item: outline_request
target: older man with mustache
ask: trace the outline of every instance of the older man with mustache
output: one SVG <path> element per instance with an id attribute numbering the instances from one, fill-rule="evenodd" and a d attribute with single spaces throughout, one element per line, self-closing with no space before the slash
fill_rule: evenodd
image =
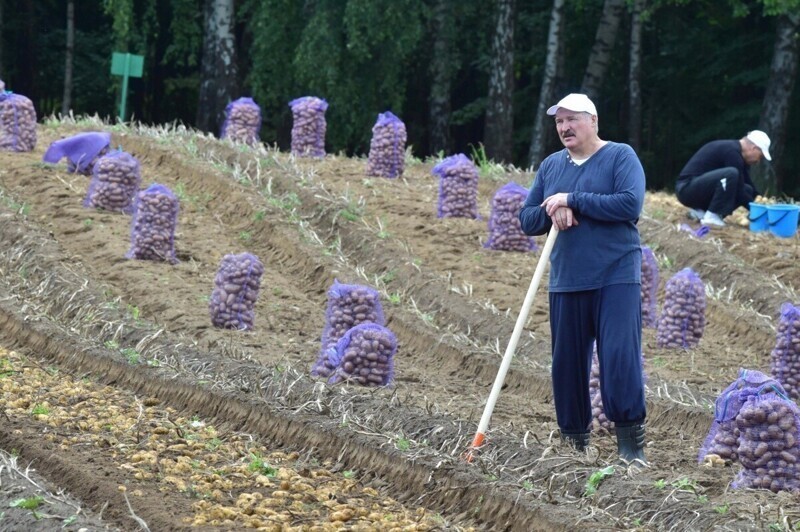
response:
<path id="1" fill-rule="evenodd" d="M 531 236 L 545 234 L 554 224 L 561 233 L 552 251 L 549 287 L 553 390 L 557 421 L 563 439 L 579 450 L 584 450 L 589 442 L 592 414 L 589 393 L 589 383 L 593 346 L 596 341 L 600 367 L 600 387 L 606 417 L 615 423 L 619 454 L 623 462 L 644 464 L 644 422 L 646 415 L 641 362 L 641 249 L 637 223 L 644 202 L 645 178 L 641 163 L 630 145 L 601 140 L 598 134 L 598 117 L 595 105 L 585 94 L 568 94 L 546 112 L 555 117 L 555 125 L 564 149 L 549 156 L 542 162 L 519 217 L 523 231 Z"/>

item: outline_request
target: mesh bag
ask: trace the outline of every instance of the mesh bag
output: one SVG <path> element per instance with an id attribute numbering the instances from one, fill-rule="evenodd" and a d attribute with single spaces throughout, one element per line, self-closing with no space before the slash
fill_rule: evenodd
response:
<path id="1" fill-rule="evenodd" d="M 145 190 L 138 193 L 135 200 L 130 241 L 132 245 L 125 257 L 142 260 L 166 261 L 174 264 L 178 262 L 175 254 L 174 243 L 174 234 L 177 223 L 179 206 L 178 200 L 168 187 L 158 184 L 153 184 Z"/>
<path id="2" fill-rule="evenodd" d="M 118 150 L 99 158 L 93 168 L 93 175 L 83 205 L 88 208 L 95 208 L 132 214 L 133 210 L 133 204 L 141 182 L 140 165 L 137 159 L 128 153 Z"/>
<path id="3" fill-rule="evenodd" d="M 35 147 L 37 140 L 36 124 L 37 120 L 35 108 L 31 100 L 24 96 L 8 92 L 0 92 L 0 150 L 18 152 L 32 151 Z"/>
<path id="4" fill-rule="evenodd" d="M 97 159 L 108 152 L 111 139 L 110 133 L 104 132 L 90 132 L 79 134 L 53 142 L 43 156 L 43 162 L 56 163 L 66 156 L 68 160 L 68 172 L 73 173 L 80 173 L 88 176 L 92 174 L 93 167 Z"/>
<path id="5" fill-rule="evenodd" d="M 776 344 L 771 353 L 771 373 L 784 387 L 792 399 L 796 400 L 800 399 L 800 309 L 789 303 L 784 303 L 781 308 L 781 314 L 776 335 Z"/>
<path id="6" fill-rule="evenodd" d="M 702 463 L 707 455 L 714 454 L 727 461 L 736 461 L 739 433 L 735 419 L 748 397 L 755 395 L 764 390 L 777 390 L 784 393 L 782 388 L 778 382 L 765 374 L 754 370 L 740 369 L 738 377 L 734 382 L 721 392 L 715 401 L 715 408 L 714 419 L 710 429 L 698 453 L 698 463 Z"/>
<path id="7" fill-rule="evenodd" d="M 337 367 L 337 363 L 330 358 L 335 351 L 338 340 L 343 337 L 348 330 L 362 323 L 371 322 L 381 326 L 385 325 L 384 315 L 378 292 L 374 289 L 366 286 L 341 284 L 336 279 L 327 292 L 328 298 L 325 320 L 325 324 L 322 335 L 322 344 L 320 353 L 311 371 L 311 376 L 329 377 Z"/>
<path id="8" fill-rule="evenodd" d="M 262 121 L 261 110 L 251 97 L 242 97 L 228 104 L 226 108 L 226 117 L 222 125 L 220 139 L 229 139 L 233 141 L 253 145 L 259 143 L 259 134 Z"/>
<path id="9" fill-rule="evenodd" d="M 220 328 L 242 330 L 252 330 L 254 322 L 254 307 L 258 298 L 264 267 L 257 257 L 249 253 L 228 254 L 223 257 L 215 278 L 214 285 L 209 304 L 209 309 L 211 321 L 214 326 Z"/>
<path id="10" fill-rule="evenodd" d="M 773 390 L 748 397 L 736 418 L 736 425 L 740 433 L 737 453 L 739 461 L 743 467 L 731 485 L 735 488 L 753 488 L 768 489 L 774 492 L 785 491 L 796 492 L 800 490 L 800 447 L 798 443 L 800 423 L 798 406 L 779 391 Z"/>
<path id="11" fill-rule="evenodd" d="M 294 155 L 304 157 L 325 157 L 326 122 L 325 113 L 329 105 L 325 100 L 312 96 L 308 96 L 292 100 L 289 104 L 292 110 L 293 118 L 293 124 L 291 134 L 291 150 Z"/>
<path id="12" fill-rule="evenodd" d="M 705 315 L 706 301 L 704 284 L 697 274 L 689 268 L 684 268 L 667 281 L 665 288 L 665 299 L 657 327 L 657 345 L 661 348 L 691 348 L 696 347 L 702 337 L 705 325 Z"/>
<path id="13" fill-rule="evenodd" d="M 367 175 L 390 178 L 395 178 L 403 175 L 405 163 L 405 150 L 407 138 L 406 126 L 400 119 L 391 112 L 380 113 L 377 121 L 373 127 L 367 166 Z"/>
<path id="14" fill-rule="evenodd" d="M 606 417 L 602 400 L 602 395 L 600 387 L 600 378 L 599 359 L 595 342 L 593 353 L 589 387 L 592 411 L 592 430 L 599 432 L 614 433 L 614 423 Z M 647 377 L 644 370 L 644 357 L 642 353 L 641 360 L 643 382 L 647 382 Z"/>
<path id="15" fill-rule="evenodd" d="M 458 154 L 446 158 L 436 165 L 431 172 L 439 178 L 438 218 L 454 217 L 478 218 L 477 194 L 478 180 L 478 171 L 472 161 L 465 154 Z"/>
<path id="16" fill-rule="evenodd" d="M 518 216 L 519 211 L 525 202 L 528 193 L 527 189 L 516 183 L 510 182 L 499 189 L 495 194 L 492 201 L 492 209 L 488 224 L 489 236 L 483 248 L 495 250 L 524 252 L 536 250 L 537 246 L 533 238 L 525 234 L 521 229 L 521 225 Z"/>
<path id="17" fill-rule="evenodd" d="M 395 336 L 388 328 L 372 323 L 363 323 L 348 330 L 343 337 L 338 340 L 334 349 L 331 349 L 329 356 L 329 365 L 337 367 L 329 380 L 331 384 L 343 381 L 355 382 L 362 385 L 371 386 L 385 386 L 392 383 L 394 372 L 394 358 L 397 348 L 397 340 Z"/>
<path id="18" fill-rule="evenodd" d="M 657 324 L 657 294 L 660 278 L 658 266 L 654 253 L 648 246 L 642 246 L 641 296 L 642 302 L 642 322 L 644 327 L 655 328 Z"/>

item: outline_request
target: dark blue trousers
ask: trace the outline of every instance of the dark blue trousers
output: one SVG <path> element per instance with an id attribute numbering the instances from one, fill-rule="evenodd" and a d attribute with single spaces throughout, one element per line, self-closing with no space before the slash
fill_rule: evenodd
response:
<path id="1" fill-rule="evenodd" d="M 600 369 L 600 387 L 606 417 L 619 426 L 628 426 L 644 422 L 646 412 L 641 361 L 641 288 L 639 284 L 617 284 L 594 290 L 549 294 L 553 360 L 552 373 L 554 400 L 558 425 L 563 435 L 589 432 L 592 419 L 589 385 L 593 347 L 596 340 Z"/>

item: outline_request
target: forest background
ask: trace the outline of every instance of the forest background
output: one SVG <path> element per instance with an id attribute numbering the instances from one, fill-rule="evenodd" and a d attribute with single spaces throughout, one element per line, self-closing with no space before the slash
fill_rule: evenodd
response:
<path id="1" fill-rule="evenodd" d="M 677 174 L 694 151 L 709 139 L 739 138 L 755 127 L 767 131 L 773 139 L 773 163 L 761 163 L 752 170 L 757 184 L 770 193 L 800 198 L 800 128 L 790 126 L 798 122 L 800 96 L 794 91 L 800 48 L 800 0 L 0 0 L 0 77 L 9 89 L 31 98 L 40 118 L 54 113 L 97 114 L 114 119 L 121 79 L 110 74 L 111 51 L 144 55 L 144 76 L 130 82 L 129 107 L 135 119 L 148 123 L 178 122 L 218 134 L 226 103 L 241 96 L 252 96 L 263 111 L 262 140 L 286 150 L 290 146 L 291 114 L 288 101 L 309 94 L 329 101 L 327 151 L 365 155 L 378 113 L 391 110 L 405 122 L 414 156 L 423 157 L 462 152 L 525 168 L 536 168 L 544 156 L 560 148 L 551 119 L 543 111 L 568 92 L 586 92 L 597 103 L 602 138 L 632 144 L 643 161 L 650 190 L 672 188 Z"/>

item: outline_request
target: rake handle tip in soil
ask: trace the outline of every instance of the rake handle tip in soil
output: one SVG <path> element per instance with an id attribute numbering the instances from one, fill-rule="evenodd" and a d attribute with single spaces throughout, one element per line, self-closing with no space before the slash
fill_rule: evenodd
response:
<path id="1" fill-rule="evenodd" d="M 488 399 L 476 433 L 471 446 L 465 454 L 465 459 L 471 463 L 475 452 L 485 441 L 485 435 L 496 403 L 515 352 L 516 348 L 538 288 L 558 233 L 557 227 L 553 224 L 539 258 L 532 280 L 525 298 L 498 372 Z"/>

